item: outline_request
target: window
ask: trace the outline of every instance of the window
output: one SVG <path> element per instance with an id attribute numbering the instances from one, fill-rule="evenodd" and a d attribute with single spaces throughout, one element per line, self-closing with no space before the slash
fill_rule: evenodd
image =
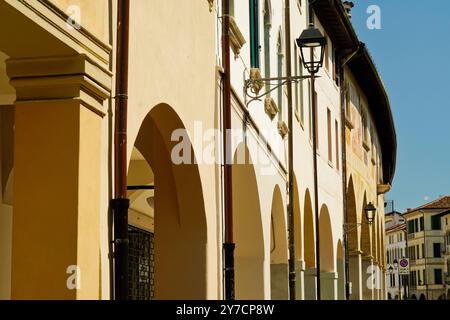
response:
<path id="1" fill-rule="evenodd" d="M 420 217 L 420 230 L 418 231 L 424 231 L 424 218 L 422 217 Z"/>
<path id="2" fill-rule="evenodd" d="M 259 0 L 249 0 L 250 22 L 250 43 L 251 65 L 252 68 L 260 68 L 260 54 L 259 31 Z"/>
<path id="3" fill-rule="evenodd" d="M 155 261 L 154 234 L 129 225 L 128 227 L 129 237 L 129 254 L 130 258 L 128 263 L 129 269 L 129 276 L 128 280 L 129 290 L 129 294 L 128 298 L 131 300 L 152 300 L 154 297 L 154 289 Z"/>
<path id="4" fill-rule="evenodd" d="M 368 141 L 368 126 L 367 119 L 366 115 L 364 111 L 362 111 L 361 122 L 362 120 L 362 139 L 363 143 L 367 143 Z M 361 104 L 361 109 L 363 109 L 363 107 Z"/>
<path id="5" fill-rule="evenodd" d="M 416 246 L 413 246 L 409 247 L 410 258 L 413 260 L 416 260 L 418 258 L 416 254 Z"/>
<path id="6" fill-rule="evenodd" d="M 336 59 L 337 61 L 336 55 L 336 51 L 333 47 L 332 49 L 332 75 L 333 79 L 338 87 L 339 85 L 339 70 L 337 67 Z"/>
<path id="7" fill-rule="evenodd" d="M 422 248 L 422 253 L 421 258 L 425 258 L 425 245 L 423 242 L 421 246 Z"/>
<path id="8" fill-rule="evenodd" d="M 345 114 L 347 119 L 351 120 L 350 102 L 351 100 L 350 89 L 350 85 L 347 83 L 345 86 L 345 94 L 344 96 L 345 100 L 344 105 L 345 103 Z"/>
<path id="9" fill-rule="evenodd" d="M 339 121 L 335 120 L 335 135 L 336 153 L 336 166 L 337 170 L 340 170 L 340 161 L 339 144 L 339 133 L 338 122 Z"/>
<path id="10" fill-rule="evenodd" d="M 300 81 L 299 84 L 299 102 L 300 114 L 300 120 L 303 125 L 304 121 L 304 96 L 303 81 Z M 299 53 L 297 60 L 299 64 L 299 76 L 303 76 L 303 62 Z"/>
<path id="11" fill-rule="evenodd" d="M 441 256 L 441 244 L 439 243 L 433 243 L 433 257 L 438 258 L 442 257 Z"/>
<path id="12" fill-rule="evenodd" d="M 417 285 L 416 272 L 417 271 L 412 271 L 411 276 L 412 276 L 411 278 L 411 282 L 413 286 L 416 286 Z"/>
<path id="13" fill-rule="evenodd" d="M 297 116 L 299 120 L 303 127 L 304 122 L 304 118 L 303 93 L 303 81 L 296 81 L 295 84 L 295 99 Z M 303 64 L 301 58 L 300 51 L 295 42 L 294 45 L 294 60 L 295 76 L 303 76 Z"/>
<path id="14" fill-rule="evenodd" d="M 437 215 L 431 217 L 432 230 L 440 230 L 441 228 L 441 218 Z"/>
<path id="15" fill-rule="evenodd" d="M 327 109 L 327 124 L 328 142 L 328 159 L 331 163 L 332 161 L 332 138 L 331 119 L 331 113 L 330 109 Z"/>
<path id="16" fill-rule="evenodd" d="M 407 230 L 408 234 L 410 234 L 414 233 L 413 222 L 412 220 L 411 220 L 407 222 Z"/>
<path id="17" fill-rule="evenodd" d="M 278 71 L 277 69 L 278 77 L 283 77 L 283 57 L 282 40 L 282 36 L 281 27 L 278 33 L 277 46 L 277 55 L 278 59 L 277 63 Z M 279 116 L 279 120 L 283 120 L 283 90 L 281 84 L 282 84 L 282 80 L 277 81 L 279 85 L 278 92 L 278 100 Z"/>
<path id="18" fill-rule="evenodd" d="M 265 0 L 264 13 L 264 66 L 265 76 L 266 78 L 270 78 L 271 74 L 270 65 L 271 60 L 270 59 L 270 41 L 271 19 L 271 11 L 270 2 L 267 0 Z M 270 89 L 269 88 L 269 84 L 266 84 L 266 90 Z"/>
<path id="19" fill-rule="evenodd" d="M 444 283 L 442 281 L 442 269 L 434 269 L 434 274 L 435 284 L 440 284 Z"/>

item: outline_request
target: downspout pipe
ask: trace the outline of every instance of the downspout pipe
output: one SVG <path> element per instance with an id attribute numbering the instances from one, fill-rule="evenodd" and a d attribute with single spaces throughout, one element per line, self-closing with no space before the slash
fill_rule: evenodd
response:
<path id="1" fill-rule="evenodd" d="M 128 300 L 128 257 L 129 249 L 128 226 L 128 217 L 129 199 L 127 199 L 127 120 L 128 98 L 128 72 L 129 50 L 129 14 L 130 0 L 118 0 L 117 37 L 116 78 L 115 119 L 114 137 L 115 141 L 114 150 L 114 199 L 110 200 L 114 218 L 114 296 L 115 300 Z"/>
<path id="2" fill-rule="evenodd" d="M 345 226 L 348 226 L 349 220 L 348 213 L 347 196 L 347 167 L 346 136 L 346 120 L 345 111 L 346 113 L 345 98 L 346 94 L 345 81 L 344 68 L 347 63 L 351 61 L 354 56 L 360 51 L 359 45 L 356 50 L 353 52 L 339 64 L 340 72 L 341 109 L 341 154 L 342 176 L 343 203 L 344 221 L 345 225 L 343 229 L 344 236 L 345 258 L 345 285 L 346 299 L 349 300 L 351 295 L 350 288 L 350 267 L 349 258 L 350 260 L 349 251 L 349 239 L 348 230 Z"/>
<path id="3" fill-rule="evenodd" d="M 294 191 L 293 186 L 294 177 L 293 158 L 294 154 L 293 141 L 293 114 L 292 91 L 292 83 L 288 80 L 287 85 L 288 119 L 288 157 L 289 155 L 288 164 L 288 205 L 287 209 L 288 213 L 288 229 L 289 251 L 289 259 L 288 263 L 289 269 L 289 296 L 290 300 L 296 300 L 296 284 L 295 261 L 294 223 L 294 211 L 293 207 L 294 201 Z M 285 37 L 286 61 L 286 75 L 288 79 L 292 76 L 291 39 L 290 16 L 290 0 L 285 0 L 285 26 L 286 30 Z"/>
<path id="4" fill-rule="evenodd" d="M 225 231 L 223 247 L 224 263 L 225 300 L 235 300 L 235 281 L 234 258 L 235 245 L 233 237 L 232 186 L 232 163 L 231 130 L 231 86 L 230 47 L 230 0 L 222 0 L 222 59 L 223 71 L 222 75 L 223 79 L 223 141 L 224 195 L 224 217 Z"/>

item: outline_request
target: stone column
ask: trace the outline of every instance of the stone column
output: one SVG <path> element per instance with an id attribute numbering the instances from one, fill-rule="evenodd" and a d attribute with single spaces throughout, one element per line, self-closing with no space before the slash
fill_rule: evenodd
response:
<path id="1" fill-rule="evenodd" d="M 304 273 L 304 288 L 305 300 L 315 300 L 317 299 L 316 292 L 317 294 L 316 287 L 317 283 L 316 278 L 316 269 L 314 268 L 307 268 Z"/>
<path id="2" fill-rule="evenodd" d="M 17 94 L 15 117 L 13 227 L 12 254 L 12 277 L 11 299 L 98 299 L 100 292 L 100 170 L 101 124 L 105 111 L 104 102 L 109 96 L 111 81 L 110 75 L 83 55 L 66 57 L 12 60 L 7 61 L 7 71 Z"/>
<path id="3" fill-rule="evenodd" d="M 338 274 L 335 272 L 321 272 L 321 300 L 337 300 L 338 292 Z"/>
<path id="4" fill-rule="evenodd" d="M 376 274 L 376 270 L 373 264 L 373 260 L 371 256 L 366 256 L 368 257 L 363 257 L 362 262 L 362 286 L 363 300 L 374 300 L 374 292 L 376 285 L 376 279 L 378 275 Z"/>
<path id="5" fill-rule="evenodd" d="M 374 300 L 380 300 L 381 296 L 382 280 L 383 273 L 379 266 L 377 261 L 374 261 L 373 263 L 373 267 L 375 271 L 374 278 L 375 276 L 374 283 L 375 281 L 375 285 L 373 288 L 373 292 Z"/>
<path id="6" fill-rule="evenodd" d="M 12 182 L 13 172 L 12 170 L 13 152 L 14 112 L 14 107 L 9 105 L 0 105 L 0 300 L 9 300 L 11 289 L 11 252 L 12 230 Z"/>
<path id="7" fill-rule="evenodd" d="M 352 285 L 351 293 L 350 298 L 352 300 L 362 300 L 363 285 L 362 276 L 362 264 L 361 253 L 362 252 L 359 251 L 350 253 L 349 262 L 350 281 Z"/>
<path id="8" fill-rule="evenodd" d="M 382 269 L 381 286 L 381 300 L 387 300 L 387 277 L 385 268 Z"/>
<path id="9" fill-rule="evenodd" d="M 301 260 L 297 260 L 299 261 L 296 261 L 295 269 L 296 275 L 296 300 L 305 300 L 305 262 Z"/>
<path id="10" fill-rule="evenodd" d="M 345 277 L 345 270 L 344 261 L 340 260 L 337 260 L 337 264 L 338 282 L 338 300 L 346 300 Z"/>
<path id="11" fill-rule="evenodd" d="M 271 300 L 289 300 L 289 295 L 288 264 L 270 264 L 271 274 Z"/>

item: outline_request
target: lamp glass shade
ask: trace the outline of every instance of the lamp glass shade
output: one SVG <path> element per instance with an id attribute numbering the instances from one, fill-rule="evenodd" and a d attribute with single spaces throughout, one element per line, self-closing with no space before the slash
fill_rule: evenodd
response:
<path id="1" fill-rule="evenodd" d="M 365 210 L 366 218 L 369 223 L 371 223 L 373 222 L 376 210 L 376 208 L 371 201 L 366 207 Z"/>
<path id="2" fill-rule="evenodd" d="M 314 25 L 310 25 L 308 29 L 304 30 L 300 36 L 296 41 L 297 45 L 300 49 L 302 59 L 304 66 L 308 71 L 311 74 L 317 73 L 323 65 L 325 50 L 327 42 L 325 37 L 321 33 Z M 316 56 L 316 50 L 319 50 L 319 54 Z"/>

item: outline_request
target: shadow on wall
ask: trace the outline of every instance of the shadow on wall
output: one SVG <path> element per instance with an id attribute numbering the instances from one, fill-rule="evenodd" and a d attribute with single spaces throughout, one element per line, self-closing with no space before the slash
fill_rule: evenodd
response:
<path id="1" fill-rule="evenodd" d="M 186 129 L 181 120 L 173 109 L 168 104 L 161 104 L 152 108 L 149 113 L 143 121 L 135 143 L 135 146 L 149 164 L 154 174 L 155 188 L 154 200 L 155 228 L 155 299 L 207 299 L 207 293 L 207 261 L 207 241 L 206 218 L 202 186 L 197 164 L 188 164 L 174 165 L 171 159 L 171 151 L 177 142 L 171 141 L 171 134 L 176 129 Z M 191 150 L 191 156 L 195 158 L 194 150 Z"/>
<path id="2" fill-rule="evenodd" d="M 259 194 L 255 171 L 248 149 L 244 144 L 240 144 L 235 153 L 233 163 L 237 163 L 238 155 L 245 155 L 245 164 L 237 164 L 232 166 L 233 210 L 233 224 L 234 240 L 236 245 L 235 256 L 236 299 L 241 300 L 259 300 L 267 298 L 264 293 L 265 284 L 264 281 L 264 259 L 265 261 L 264 245 Z"/>
<path id="3" fill-rule="evenodd" d="M 271 215 L 271 235 L 270 258 L 271 288 L 271 300 L 286 300 L 289 298 L 288 273 L 288 248 L 285 216 L 285 211 L 279 186 L 276 186 L 273 194 Z"/>

